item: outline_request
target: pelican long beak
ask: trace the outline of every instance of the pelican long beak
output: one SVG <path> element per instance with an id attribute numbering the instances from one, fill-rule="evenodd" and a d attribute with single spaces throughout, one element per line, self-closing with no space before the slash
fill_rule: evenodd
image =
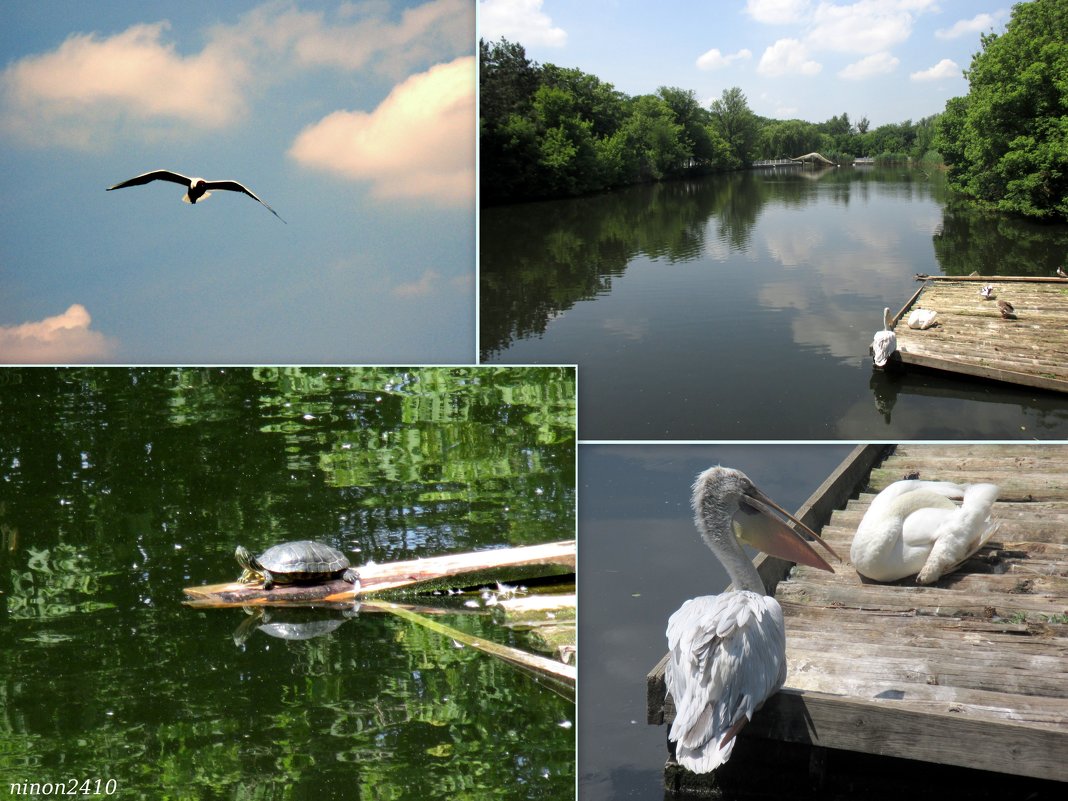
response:
<path id="1" fill-rule="evenodd" d="M 838 560 L 842 561 L 836 552 L 813 531 L 755 487 L 750 492 L 742 496 L 741 503 L 733 521 L 736 534 L 754 547 L 766 553 L 788 561 L 834 572 L 829 563 L 809 544 L 804 535 L 808 535 Z"/>

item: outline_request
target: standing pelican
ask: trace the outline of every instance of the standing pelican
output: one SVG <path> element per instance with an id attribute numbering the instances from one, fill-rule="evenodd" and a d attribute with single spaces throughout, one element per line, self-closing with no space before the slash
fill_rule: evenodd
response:
<path id="1" fill-rule="evenodd" d="M 234 180 L 226 180 L 208 181 L 198 177 L 190 178 L 168 170 L 155 170 L 132 178 L 108 188 L 107 191 L 146 184 L 155 180 L 164 180 L 183 185 L 187 187 L 187 191 L 182 200 L 187 203 L 195 204 L 200 200 L 206 199 L 211 196 L 211 190 L 215 189 L 242 192 L 260 203 L 285 224 L 285 222 L 275 210 L 246 187 Z"/>
<path id="2" fill-rule="evenodd" d="M 834 572 L 790 523 L 802 529 L 834 555 L 832 548 L 758 489 L 745 474 L 730 468 L 712 467 L 698 476 L 693 487 L 692 503 L 695 524 L 707 545 L 726 568 L 735 589 L 716 596 L 705 596 L 686 601 L 669 619 L 667 633 L 670 652 L 664 680 L 677 710 L 668 735 L 676 744 L 676 760 L 690 771 L 704 773 L 715 769 L 730 757 L 736 736 L 766 699 L 782 688 L 786 675 L 784 617 L 779 603 L 766 594 L 761 577 L 739 544 L 739 537 L 766 553 Z"/>
<path id="3" fill-rule="evenodd" d="M 949 482 L 902 480 L 889 485 L 872 501 L 859 526 L 851 547 L 851 559 L 859 574 L 878 581 L 894 581 L 917 573 L 917 583 L 930 584 L 957 567 L 980 548 L 996 530 L 998 524 L 991 521 L 991 507 L 997 498 L 999 486 L 987 483 L 960 485 Z M 962 499 L 959 507 L 953 499 Z"/>
<path id="4" fill-rule="evenodd" d="M 874 360 L 874 364 L 879 367 L 885 366 L 890 356 L 896 349 L 896 335 L 890 330 L 891 316 L 889 308 L 884 308 L 883 318 L 884 324 L 884 329 L 875 333 L 871 346 L 871 350 Z"/>

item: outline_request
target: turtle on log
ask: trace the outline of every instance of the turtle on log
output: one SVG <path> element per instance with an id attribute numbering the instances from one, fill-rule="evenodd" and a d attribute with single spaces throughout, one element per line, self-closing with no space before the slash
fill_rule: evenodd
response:
<path id="1" fill-rule="evenodd" d="M 336 549 L 319 542 L 303 540 L 283 543 L 273 546 L 257 557 L 252 555 L 247 549 L 239 545 L 235 552 L 235 558 L 244 570 L 238 581 L 249 584 L 262 583 L 263 589 L 270 590 L 277 584 L 312 584 L 341 579 L 359 587 L 359 574 L 351 566 L 347 557 Z"/>

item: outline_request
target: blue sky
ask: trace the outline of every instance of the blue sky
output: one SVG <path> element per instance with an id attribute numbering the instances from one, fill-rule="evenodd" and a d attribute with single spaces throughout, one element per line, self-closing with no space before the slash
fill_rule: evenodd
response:
<path id="1" fill-rule="evenodd" d="M 474 0 L 331 2 L 107 2 L 11 0 L 4 2 L 0 30 L 0 314 L 0 363 L 275 363 L 470 362 L 474 360 Z M 105 193 L 111 185 L 158 167 L 210 179 L 236 178 L 269 203 L 288 225 L 242 194 L 218 191 L 194 207 L 181 202 L 183 187 L 165 181 Z"/>
<path id="2" fill-rule="evenodd" d="M 866 116 L 873 126 L 922 118 L 942 111 L 948 98 L 968 93 L 962 73 L 980 47 L 981 32 L 1003 32 L 1012 3 L 971 0 L 688 0 L 479 0 L 479 33 L 488 40 L 506 39 L 522 43 L 532 61 L 582 69 L 608 82 L 629 95 L 651 93 L 663 85 L 692 90 L 706 107 L 727 88 L 740 86 L 754 112 L 767 117 L 820 122 L 845 112 L 852 122 Z"/>

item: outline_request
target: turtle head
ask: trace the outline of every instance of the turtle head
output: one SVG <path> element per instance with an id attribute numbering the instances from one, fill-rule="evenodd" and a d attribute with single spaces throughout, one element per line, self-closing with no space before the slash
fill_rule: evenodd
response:
<path id="1" fill-rule="evenodd" d="M 235 557 L 240 566 L 245 570 L 251 573 L 256 573 L 260 572 L 260 567 L 258 562 L 245 547 L 238 545 L 235 551 Z"/>

